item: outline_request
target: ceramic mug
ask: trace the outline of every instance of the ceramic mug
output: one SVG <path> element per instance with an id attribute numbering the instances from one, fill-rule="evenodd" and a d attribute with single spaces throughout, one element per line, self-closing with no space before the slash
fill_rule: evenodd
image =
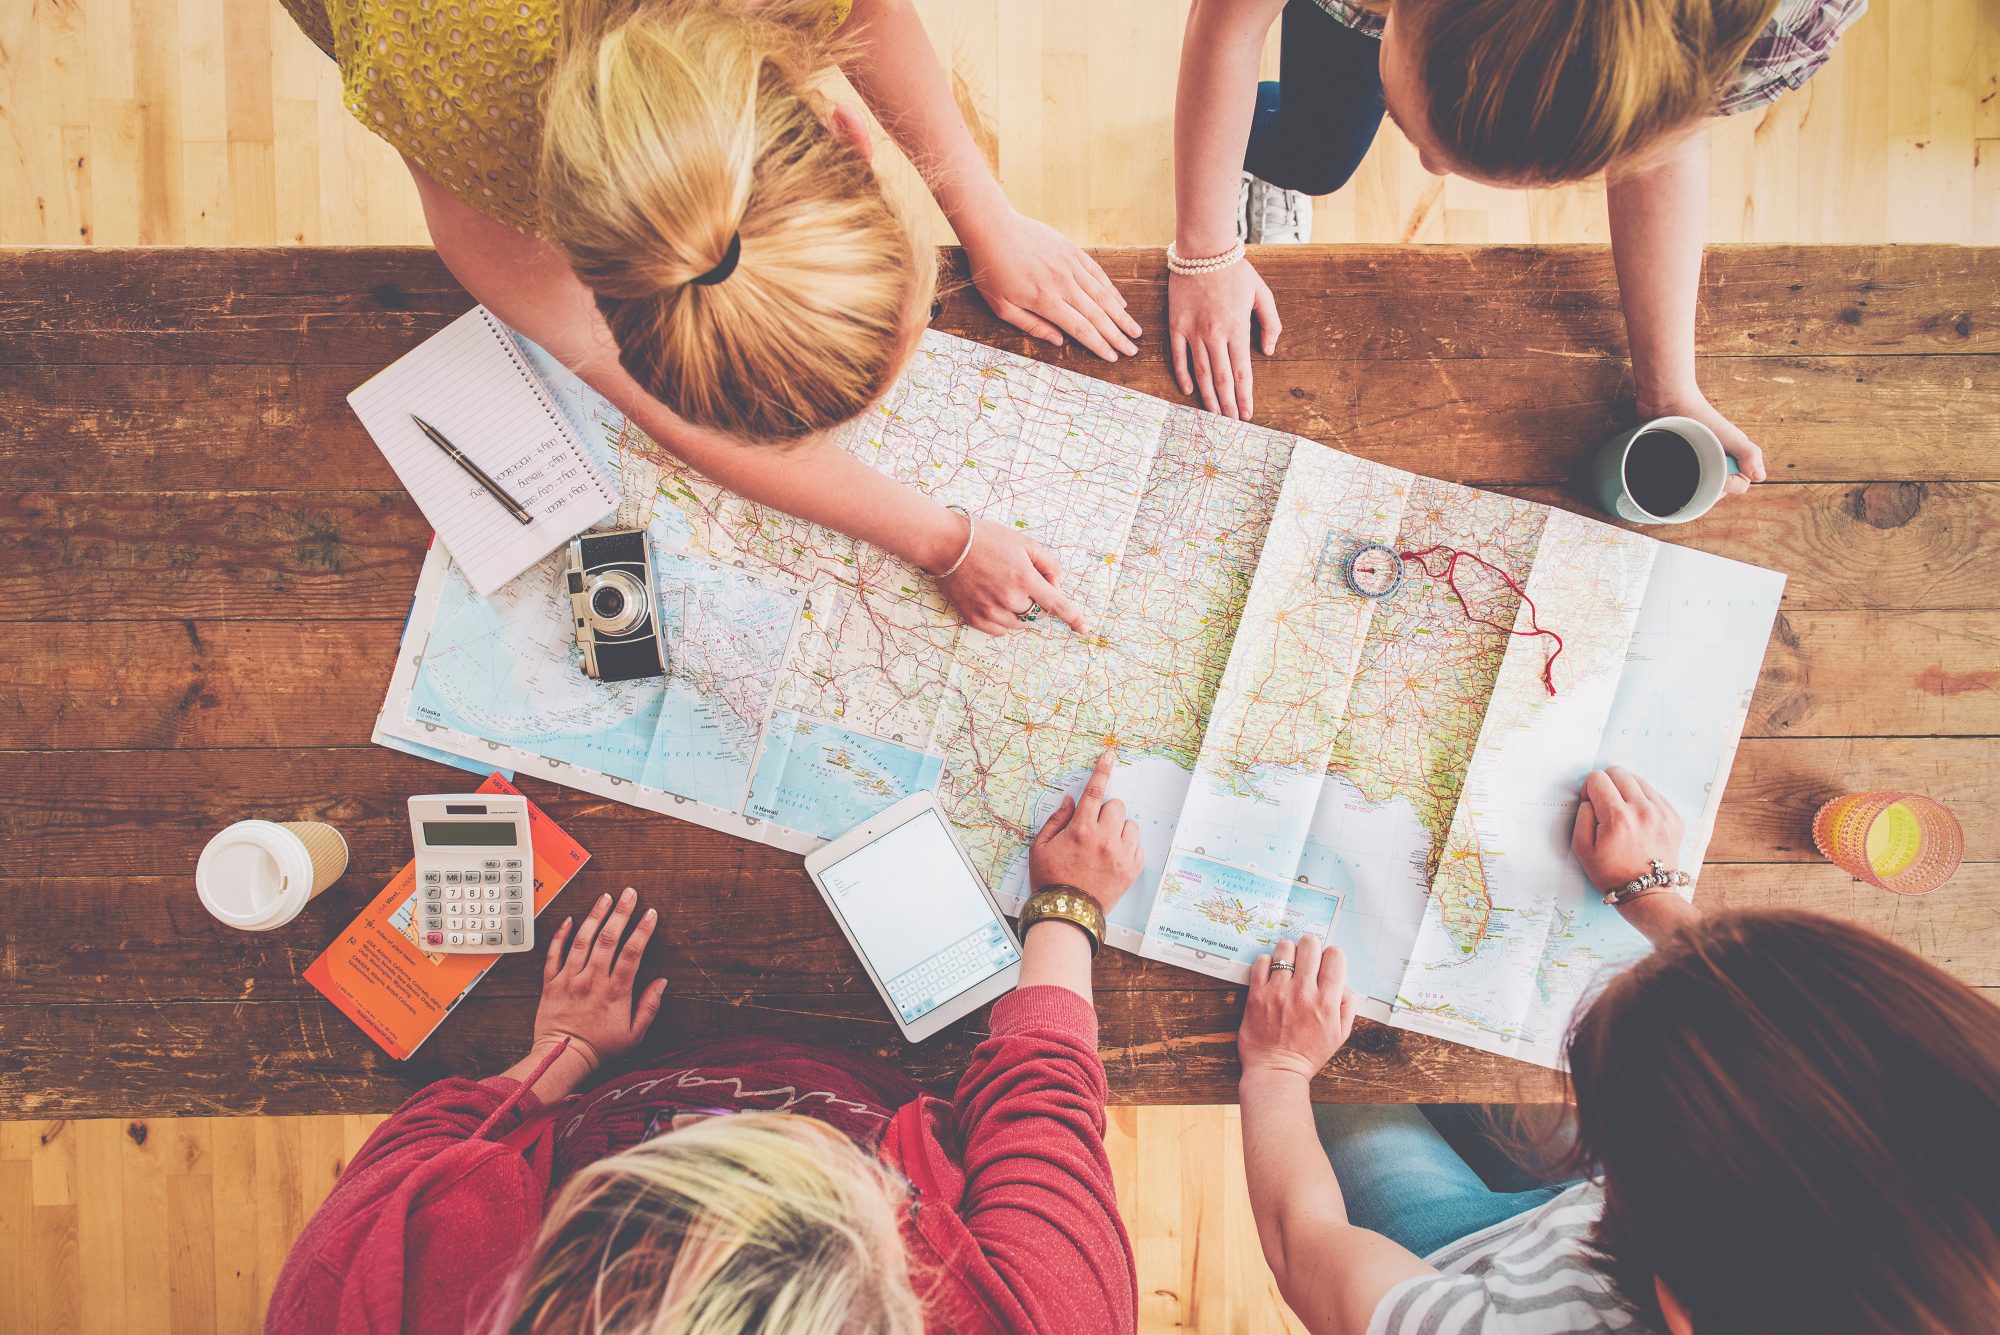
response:
<path id="1" fill-rule="evenodd" d="M 1728 478 L 1741 472 L 1735 458 L 1726 453 L 1717 435 L 1705 425 L 1688 417 L 1672 416 L 1647 420 L 1611 438 L 1599 451 L 1592 470 L 1593 490 L 1603 508 L 1621 519 L 1638 524 L 1684 523 L 1704 515 L 1723 495 Z M 1655 513 L 1635 499 L 1628 483 L 1636 442 L 1651 431 L 1676 435 L 1693 450 L 1699 471 L 1691 497 L 1669 513 Z"/>

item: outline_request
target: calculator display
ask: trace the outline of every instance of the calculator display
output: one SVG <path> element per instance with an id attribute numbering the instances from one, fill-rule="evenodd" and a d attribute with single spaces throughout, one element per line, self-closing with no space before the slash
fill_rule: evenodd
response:
<path id="1" fill-rule="evenodd" d="M 427 822 L 422 822 L 423 836 L 427 844 L 436 847 L 494 847 L 513 845 L 516 840 L 516 826 L 514 822 Z"/>

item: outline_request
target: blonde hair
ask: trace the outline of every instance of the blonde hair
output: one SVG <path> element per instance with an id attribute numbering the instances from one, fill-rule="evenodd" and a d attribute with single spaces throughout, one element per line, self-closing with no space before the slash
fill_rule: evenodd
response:
<path id="1" fill-rule="evenodd" d="M 924 1323 L 897 1226 L 905 1192 L 898 1178 L 839 1131 L 808 1117 L 769 1112 L 710 1118 L 588 1165 L 567 1182 L 552 1204 L 529 1258 L 504 1293 L 494 1335 L 732 1335 L 753 1329 L 771 1335 L 817 1335 L 832 1330 L 917 1335 Z"/>
<path id="2" fill-rule="evenodd" d="M 595 13 L 595 0 L 571 0 L 563 54 L 546 96 L 538 200 L 542 230 L 592 292 L 618 346 L 621 365 L 648 391 L 690 423 L 765 442 L 797 440 L 849 420 L 882 396 L 907 362 L 925 323 L 936 277 L 935 252 L 921 246 L 860 150 L 828 130 L 829 104 L 811 85 L 833 56 L 824 0 L 771 0 L 754 8 L 738 0 L 651 0 L 608 20 Z M 739 256 L 727 278 L 705 285 L 694 281 L 723 265 L 734 244 Z"/>
<path id="3" fill-rule="evenodd" d="M 1771 19 L 1779 0 L 1398 0 L 1393 9 L 1398 27 L 1408 37 L 1424 84 L 1431 128 L 1456 161 L 1488 176 L 1534 185 L 1583 179 L 1615 165 L 1631 167 L 1713 112 L 1748 48 Z"/>

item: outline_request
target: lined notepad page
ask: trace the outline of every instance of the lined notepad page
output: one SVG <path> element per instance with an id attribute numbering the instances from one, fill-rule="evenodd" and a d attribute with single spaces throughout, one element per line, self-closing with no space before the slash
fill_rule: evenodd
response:
<path id="1" fill-rule="evenodd" d="M 618 488 L 574 435 L 570 425 L 518 349 L 508 328 L 479 305 L 352 392 L 348 401 L 476 592 L 487 596 L 587 528 L 615 512 Z M 525 526 L 420 431 L 411 414 L 422 417 L 476 463 L 535 518 Z"/>

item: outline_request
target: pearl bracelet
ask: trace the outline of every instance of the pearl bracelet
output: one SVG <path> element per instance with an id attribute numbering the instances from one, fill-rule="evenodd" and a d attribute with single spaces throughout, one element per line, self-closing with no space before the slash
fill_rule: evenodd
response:
<path id="1" fill-rule="evenodd" d="M 1230 267 L 1244 259 L 1246 251 L 1244 241 L 1238 240 L 1228 250 L 1217 255 L 1190 259 L 1181 256 L 1171 241 L 1166 248 L 1166 262 L 1170 273 L 1182 276 L 1192 276 L 1215 272 Z"/>

